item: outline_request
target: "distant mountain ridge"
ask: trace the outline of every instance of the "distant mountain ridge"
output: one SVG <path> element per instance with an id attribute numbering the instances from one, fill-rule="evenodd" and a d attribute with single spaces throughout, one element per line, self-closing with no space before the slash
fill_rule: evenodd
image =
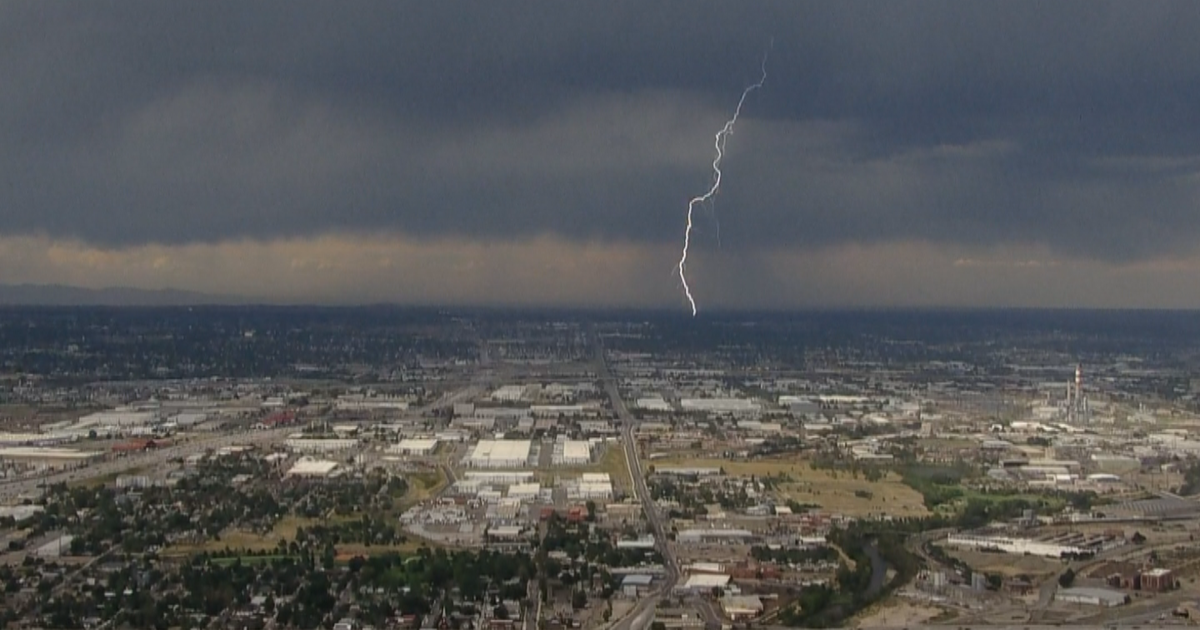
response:
<path id="1" fill-rule="evenodd" d="M 0 284 L 0 305 L 11 306 L 177 306 L 223 304 L 243 304 L 246 300 L 234 297 L 171 289 L 150 290 L 127 287 L 109 287 L 97 289 L 57 284 Z"/>

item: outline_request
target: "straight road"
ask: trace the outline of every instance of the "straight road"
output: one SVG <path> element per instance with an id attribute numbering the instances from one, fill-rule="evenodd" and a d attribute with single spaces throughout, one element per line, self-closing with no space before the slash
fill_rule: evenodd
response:
<path id="1" fill-rule="evenodd" d="M 634 435 L 635 422 L 620 394 L 617 380 L 608 366 L 603 347 L 598 334 L 593 330 L 590 335 L 597 375 L 603 385 L 619 424 L 634 493 L 642 507 L 655 539 L 655 547 L 663 557 L 665 570 L 662 583 L 657 592 L 640 600 L 624 617 L 613 624 L 609 630 L 645 630 L 653 620 L 657 604 L 663 595 L 671 593 L 678 581 L 680 574 L 678 561 L 668 537 L 664 519 L 657 509 L 646 482 L 646 475 Z M 709 614 L 713 614 L 710 608 L 705 607 Z"/>
<path id="2" fill-rule="evenodd" d="M 296 426 L 262 431 L 250 431 L 194 438 L 157 449 L 110 459 L 81 468 L 61 471 L 35 477 L 0 481 L 0 502 L 12 501 L 25 494 L 34 492 L 41 486 L 74 482 L 121 473 L 129 470 L 161 466 L 170 460 L 230 446 L 251 445 L 276 442 L 297 431 Z"/>

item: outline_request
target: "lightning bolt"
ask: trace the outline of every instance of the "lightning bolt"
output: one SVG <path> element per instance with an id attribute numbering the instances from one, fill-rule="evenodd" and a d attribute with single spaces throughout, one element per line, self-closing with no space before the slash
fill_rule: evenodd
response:
<path id="1" fill-rule="evenodd" d="M 690 305 L 693 318 L 697 313 L 697 306 L 688 284 L 685 271 L 693 226 L 693 212 L 696 205 L 710 200 L 719 190 L 722 174 L 720 166 L 724 154 L 727 137 L 733 133 L 734 128 L 748 95 L 755 90 L 762 87 L 767 77 L 766 64 L 771 45 L 770 43 L 760 65 L 761 76 L 757 82 L 746 87 L 743 91 L 732 116 L 714 136 L 715 157 L 712 163 L 713 177 L 712 185 L 705 193 L 690 200 L 687 207 L 686 224 L 682 253 L 677 268 L 684 293 Z"/>

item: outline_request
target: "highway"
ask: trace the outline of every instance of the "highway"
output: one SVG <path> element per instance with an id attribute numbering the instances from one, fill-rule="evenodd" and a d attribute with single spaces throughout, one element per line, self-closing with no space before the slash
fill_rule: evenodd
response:
<path id="1" fill-rule="evenodd" d="M 680 571 L 678 561 L 668 537 L 668 532 L 662 516 L 657 509 L 646 482 L 645 472 L 634 434 L 635 422 L 620 394 L 617 380 L 609 368 L 599 336 L 593 330 L 591 335 L 598 377 L 602 382 L 611 405 L 621 427 L 621 435 L 634 493 L 642 507 L 655 539 L 655 547 L 663 557 L 665 571 L 658 590 L 653 594 L 642 599 L 622 618 L 614 622 L 609 630 L 642 630 L 648 628 L 654 617 L 654 612 L 661 597 L 672 592 L 680 577 Z M 710 607 L 702 607 L 707 616 L 715 616 Z"/>
<path id="2" fill-rule="evenodd" d="M 136 454 L 115 457 L 80 468 L 67 470 L 31 477 L 0 481 L 0 502 L 10 502 L 26 494 L 36 492 L 40 486 L 74 482 L 116 474 L 135 469 L 156 468 L 175 458 L 185 458 L 191 455 L 230 446 L 263 444 L 276 442 L 297 431 L 296 427 L 197 437 L 192 437 L 172 445 Z"/>

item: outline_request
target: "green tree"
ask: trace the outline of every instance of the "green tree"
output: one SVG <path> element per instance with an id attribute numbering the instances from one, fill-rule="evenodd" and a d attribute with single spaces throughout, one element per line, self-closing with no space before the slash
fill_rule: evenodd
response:
<path id="1" fill-rule="evenodd" d="M 1061 587 L 1066 588 L 1072 585 L 1076 576 L 1075 572 L 1070 567 L 1066 571 L 1059 576 L 1058 581 Z"/>

